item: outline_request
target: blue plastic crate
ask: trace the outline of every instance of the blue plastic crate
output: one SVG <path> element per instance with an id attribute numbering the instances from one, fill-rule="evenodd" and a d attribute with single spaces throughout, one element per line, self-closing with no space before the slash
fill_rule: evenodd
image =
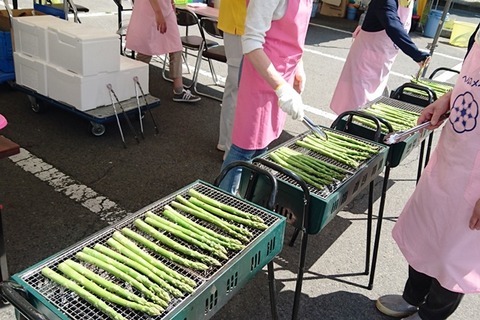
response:
<path id="1" fill-rule="evenodd" d="M 14 72 L 13 53 L 11 37 L 11 33 L 10 32 L 0 31 L 0 71 L 6 73 L 10 73 Z"/>

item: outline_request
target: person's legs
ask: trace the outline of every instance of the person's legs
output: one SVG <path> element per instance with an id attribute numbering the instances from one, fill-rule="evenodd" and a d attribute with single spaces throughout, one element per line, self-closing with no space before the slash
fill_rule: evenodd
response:
<path id="1" fill-rule="evenodd" d="M 136 55 L 136 60 L 149 64 L 152 58 L 152 56 L 151 55 L 147 55 L 137 52 Z"/>
<path id="2" fill-rule="evenodd" d="M 183 86 L 182 67 L 182 51 L 177 51 L 179 52 L 174 52 L 169 54 L 169 68 L 170 76 L 173 80 L 173 86 L 174 96 L 173 100 L 177 102 L 195 102 L 200 100 L 200 97 L 192 94 L 189 90 L 185 90 Z"/>
<path id="3" fill-rule="evenodd" d="M 402 296 L 398 295 L 389 295 L 383 296 L 378 299 L 376 304 L 379 311 L 385 314 L 396 317 L 402 317 L 410 314 L 414 314 L 413 316 L 405 319 L 439 320 L 446 319 L 456 310 L 464 295 L 463 294 L 450 291 L 442 287 L 437 280 L 423 273 L 417 271 L 409 265 L 409 275 Z M 418 306 L 418 313 L 415 312 Z"/>
<path id="4" fill-rule="evenodd" d="M 266 148 L 257 150 L 249 150 L 243 149 L 239 147 L 232 143 L 230 150 L 227 155 L 222 165 L 221 170 L 222 171 L 230 164 L 236 161 L 243 161 L 250 162 L 254 158 L 263 153 L 267 150 Z M 232 194 L 236 194 L 238 190 L 240 182 L 241 176 L 241 168 L 236 168 L 231 170 L 225 175 L 220 184 L 219 187 L 224 190 Z"/>
<path id="5" fill-rule="evenodd" d="M 403 295 L 397 295 L 393 294 L 381 296 L 376 302 L 376 306 L 379 311 L 389 316 L 396 317 L 403 317 L 411 315 L 417 312 L 418 306 L 423 303 L 428 292 L 432 281 L 432 278 L 422 273 L 418 272 L 409 266 L 409 275 L 406 282 Z"/>
<path id="6" fill-rule="evenodd" d="M 227 59 L 228 68 L 222 102 L 222 106 L 220 115 L 218 149 L 224 149 L 226 155 L 228 152 L 231 145 L 231 133 L 233 125 L 233 119 L 235 114 L 235 110 L 237 98 L 240 68 L 240 64 L 243 56 L 241 42 L 241 36 L 224 33 L 224 39 L 225 51 Z"/>
<path id="7" fill-rule="evenodd" d="M 427 295 L 428 294 L 434 279 L 428 275 L 418 272 L 409 265 L 408 277 L 407 281 L 405 285 L 403 295 L 402 294 L 403 299 L 412 305 L 419 306 L 424 302 Z"/>
<path id="8" fill-rule="evenodd" d="M 425 303 L 420 306 L 418 313 L 422 320 L 440 320 L 447 319 L 451 315 L 452 315 L 459 305 L 464 295 L 461 293 L 453 292 L 442 287 L 439 282 L 435 279 L 433 279 Z"/>

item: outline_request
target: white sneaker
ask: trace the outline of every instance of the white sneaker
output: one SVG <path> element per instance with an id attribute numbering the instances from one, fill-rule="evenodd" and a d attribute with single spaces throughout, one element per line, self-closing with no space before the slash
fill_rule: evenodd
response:
<path id="1" fill-rule="evenodd" d="M 225 145 L 219 144 L 217 144 L 216 149 L 220 151 L 225 151 L 226 149 L 225 150 Z"/>

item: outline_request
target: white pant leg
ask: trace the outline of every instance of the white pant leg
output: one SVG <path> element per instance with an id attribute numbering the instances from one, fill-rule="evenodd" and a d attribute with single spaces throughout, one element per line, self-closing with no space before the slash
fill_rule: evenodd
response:
<path id="1" fill-rule="evenodd" d="M 219 137 L 218 144 L 225 146 L 225 151 L 227 154 L 231 144 L 231 138 L 233 123 L 233 119 L 235 115 L 235 110 L 237 98 L 239 77 L 240 64 L 243 56 L 241 42 L 241 36 L 224 33 L 224 42 L 228 68 L 228 72 L 225 84 L 220 117 L 219 130 Z"/>

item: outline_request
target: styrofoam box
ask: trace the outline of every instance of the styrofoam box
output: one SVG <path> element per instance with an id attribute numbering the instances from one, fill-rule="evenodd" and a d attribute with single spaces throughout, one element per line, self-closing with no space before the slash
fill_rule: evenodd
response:
<path id="1" fill-rule="evenodd" d="M 83 111 L 87 111 L 102 106 L 111 104 L 111 97 L 106 85 L 111 84 L 114 91 L 120 101 L 127 100 L 135 96 L 135 90 L 133 77 L 137 76 L 144 92 L 148 93 L 148 65 L 122 56 L 120 68 L 120 71 L 105 73 L 101 73 L 90 76 L 83 76 L 51 64 L 47 64 L 47 80 L 49 91 L 49 97 L 58 101 L 65 103 Z"/>
<path id="2" fill-rule="evenodd" d="M 116 79 L 112 84 L 113 89 L 116 93 L 120 100 L 124 100 L 129 98 L 135 96 L 135 88 L 134 77 L 137 77 L 141 87 L 144 93 L 147 94 L 149 91 L 149 65 L 146 63 L 131 59 L 121 55 L 120 60 L 120 70 Z M 137 89 L 139 96 L 142 92 L 138 89 Z"/>
<path id="3" fill-rule="evenodd" d="M 41 16 L 34 16 L 14 17 L 12 20 L 14 35 L 15 51 L 35 57 L 48 62 L 47 30 L 49 26 L 57 26 L 63 28 L 67 27 L 73 23 L 67 21 L 50 15 L 43 15 Z"/>
<path id="4" fill-rule="evenodd" d="M 14 52 L 14 62 L 16 81 L 17 84 L 22 85 L 31 89 L 41 94 L 46 96 L 48 92 L 47 80 L 46 73 L 46 63 L 42 60 L 32 57 L 16 52 Z"/>
<path id="5" fill-rule="evenodd" d="M 49 64 L 54 64 L 83 76 L 89 76 L 104 72 L 112 72 L 119 71 L 120 63 L 120 54 L 118 48 L 118 36 L 113 32 L 109 32 L 105 30 L 87 26 L 78 23 L 70 25 L 68 28 L 48 27 Z"/>

